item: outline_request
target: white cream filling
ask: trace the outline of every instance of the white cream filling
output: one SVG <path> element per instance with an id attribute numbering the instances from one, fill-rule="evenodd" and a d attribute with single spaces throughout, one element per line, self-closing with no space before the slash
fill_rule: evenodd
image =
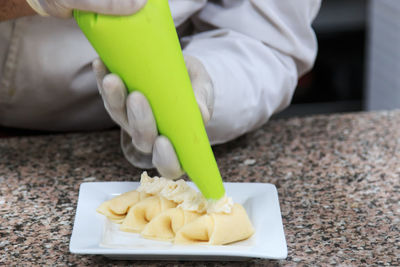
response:
<path id="1" fill-rule="evenodd" d="M 159 195 L 167 199 L 178 203 L 178 207 L 179 207 L 185 210 L 196 211 L 201 213 L 205 212 L 210 213 L 230 213 L 234 204 L 232 198 L 226 196 L 226 195 L 217 201 L 208 201 L 202 194 L 191 187 L 182 179 L 175 181 L 161 177 L 154 177 L 152 178 L 148 176 L 147 172 L 143 172 L 141 176 L 140 186 L 138 187 L 137 191 L 155 195 Z"/>

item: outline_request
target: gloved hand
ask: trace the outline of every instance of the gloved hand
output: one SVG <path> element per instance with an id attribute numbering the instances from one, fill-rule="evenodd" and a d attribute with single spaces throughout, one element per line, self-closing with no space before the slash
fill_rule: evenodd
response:
<path id="1" fill-rule="evenodd" d="M 109 74 L 104 64 L 100 59 L 96 59 L 93 63 L 93 68 L 96 76 L 98 87 L 106 109 L 112 118 L 121 128 L 121 146 L 126 159 L 133 165 L 140 168 L 149 168 L 156 167 L 160 174 L 164 177 L 173 179 L 178 178 L 184 173 L 181 167 L 173 146 L 167 137 L 158 134 L 157 127 L 153 113 L 149 104 L 145 96 L 141 93 L 137 91 L 127 94 L 127 90 L 122 81 L 116 74 Z M 201 112 L 205 124 L 209 121 L 212 115 L 214 103 L 214 91 L 211 79 L 201 62 L 196 58 L 189 56 L 185 56 L 186 65 L 191 81 L 195 96 Z"/>
<path id="2" fill-rule="evenodd" d="M 72 16 L 73 9 L 77 9 L 81 10 L 90 11 L 103 14 L 118 15 L 129 15 L 137 12 L 146 4 L 147 0 L 27 0 L 28 4 L 39 14 L 45 16 L 52 16 L 62 18 L 68 18 Z"/>

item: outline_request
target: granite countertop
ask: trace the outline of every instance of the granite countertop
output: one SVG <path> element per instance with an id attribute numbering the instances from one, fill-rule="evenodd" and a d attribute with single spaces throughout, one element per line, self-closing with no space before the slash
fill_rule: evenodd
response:
<path id="1" fill-rule="evenodd" d="M 270 122 L 261 129 L 246 135 L 233 142 L 215 147 L 215 152 L 224 180 L 234 182 L 263 182 L 276 184 L 278 190 L 288 248 L 288 258 L 282 261 L 253 260 L 239 263 L 215 262 L 179 262 L 187 266 L 226 265 L 230 266 L 265 265 L 273 266 L 314 265 L 322 266 L 340 264 L 347 266 L 374 265 L 400 266 L 400 111 L 360 113 L 274 120 Z M 100 256 L 75 255 L 69 253 L 69 244 L 78 196 L 79 185 L 86 181 L 138 181 L 141 171 L 129 165 L 120 152 L 118 131 L 0 139 L 0 265 L 16 266 L 113 265 L 158 266 L 174 265 L 178 262 L 114 261 Z"/>

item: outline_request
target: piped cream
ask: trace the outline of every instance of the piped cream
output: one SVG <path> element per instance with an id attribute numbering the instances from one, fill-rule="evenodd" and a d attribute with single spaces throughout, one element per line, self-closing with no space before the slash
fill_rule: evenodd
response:
<path id="1" fill-rule="evenodd" d="M 232 198 L 225 196 L 216 201 L 208 201 L 202 194 L 191 187 L 182 179 L 175 181 L 161 177 L 153 177 L 148 176 L 147 172 L 142 172 L 140 185 L 136 191 L 159 195 L 169 200 L 176 202 L 181 209 L 192 211 L 196 211 L 200 213 L 231 213 L 234 204 Z"/>

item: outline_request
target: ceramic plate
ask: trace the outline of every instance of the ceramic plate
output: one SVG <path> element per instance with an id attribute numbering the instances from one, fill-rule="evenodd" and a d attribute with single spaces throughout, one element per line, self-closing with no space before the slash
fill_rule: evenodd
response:
<path id="1" fill-rule="evenodd" d="M 80 254 L 95 254 L 117 259 L 147 260 L 245 260 L 251 258 L 284 259 L 287 255 L 287 250 L 276 187 L 272 184 L 260 183 L 224 183 L 228 195 L 232 197 L 234 202 L 242 204 L 247 211 L 255 229 L 255 234 L 247 240 L 223 246 L 201 245 L 176 245 L 166 242 L 144 239 L 138 234 L 119 231 L 118 226 L 96 212 L 96 208 L 103 202 L 125 192 L 133 190 L 139 186 L 139 182 L 93 182 L 91 183 L 82 183 L 80 187 L 79 196 L 73 230 L 70 242 L 70 252 Z M 193 187 L 195 185 L 188 183 Z"/>

